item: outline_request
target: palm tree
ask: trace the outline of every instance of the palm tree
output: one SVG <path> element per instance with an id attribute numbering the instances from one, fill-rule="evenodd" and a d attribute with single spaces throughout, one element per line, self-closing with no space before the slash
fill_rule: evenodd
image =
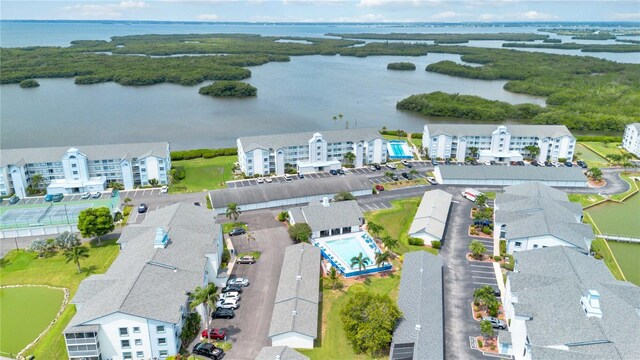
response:
<path id="1" fill-rule="evenodd" d="M 479 150 L 477 147 L 469 147 L 469 152 L 472 158 L 476 158 Z"/>
<path id="2" fill-rule="evenodd" d="M 390 251 L 386 251 L 384 252 L 375 254 L 375 264 L 379 267 L 383 266 L 385 263 L 389 263 L 389 261 L 392 255 Z"/>
<path id="3" fill-rule="evenodd" d="M 343 119 L 343 114 L 339 113 L 339 114 L 332 117 L 332 118 L 336 123 L 338 120 L 342 121 Z M 348 120 L 346 120 L 345 125 L 345 129 L 349 129 L 349 124 Z"/>
<path id="4" fill-rule="evenodd" d="M 361 271 L 370 263 L 370 259 L 368 257 L 364 256 L 362 252 L 360 252 L 358 256 L 356 256 L 352 257 L 351 262 L 351 268 L 354 268 L 357 264 L 359 271 Z"/>
<path id="5" fill-rule="evenodd" d="M 367 224 L 367 228 L 370 233 L 375 237 L 378 237 L 380 234 L 384 229 L 385 228 L 381 225 L 373 221 L 368 221 Z"/>
<path id="6" fill-rule="evenodd" d="M 602 178 L 603 174 L 601 169 L 597 167 L 591 167 L 587 172 L 587 176 L 591 177 L 594 181 L 598 182 L 603 179 Z"/>
<path id="7" fill-rule="evenodd" d="M 205 315 L 206 327 L 210 326 L 209 325 L 209 321 L 210 311 L 216 307 L 216 303 L 218 300 L 217 287 L 214 283 L 210 283 L 203 287 L 197 287 L 191 295 L 192 299 L 190 306 L 191 310 L 202 304 L 205 310 Z"/>
<path id="8" fill-rule="evenodd" d="M 251 248 L 251 243 L 253 240 L 254 244 L 256 240 L 255 238 L 251 232 L 247 232 L 246 236 L 249 247 Z"/>
<path id="9" fill-rule="evenodd" d="M 39 189 L 45 184 L 45 180 L 41 174 L 35 174 L 31 176 L 30 180 L 31 186 L 35 189 Z"/>
<path id="10" fill-rule="evenodd" d="M 488 199 L 486 194 L 482 193 L 476 197 L 476 203 L 478 206 L 485 207 Z"/>
<path id="11" fill-rule="evenodd" d="M 470 243 L 469 248 L 470 252 L 471 250 L 472 256 L 476 259 L 481 259 L 483 255 L 486 251 L 486 247 L 480 242 L 476 240 L 474 240 Z"/>
<path id="12" fill-rule="evenodd" d="M 382 243 L 387 249 L 392 251 L 393 250 L 398 247 L 398 240 L 395 239 L 388 235 L 385 235 L 380 239 Z"/>
<path id="13" fill-rule="evenodd" d="M 534 145 L 529 145 L 524 147 L 525 150 L 528 151 L 529 155 L 531 159 L 535 159 L 540 153 L 540 149 L 538 146 Z"/>
<path id="14" fill-rule="evenodd" d="M 356 155 L 352 152 L 348 152 L 344 154 L 343 159 L 344 162 L 349 165 L 353 165 L 353 164 L 356 159 Z"/>
<path id="15" fill-rule="evenodd" d="M 234 223 L 236 223 L 241 213 L 241 211 L 237 203 L 233 202 L 227 204 L 226 215 L 227 218 L 233 219 Z"/>
<path id="16" fill-rule="evenodd" d="M 329 270 L 328 275 L 328 283 L 333 290 L 334 290 L 342 286 L 342 282 L 340 281 L 338 271 L 333 267 Z"/>
<path id="17" fill-rule="evenodd" d="M 80 262 L 81 259 L 85 259 L 89 257 L 89 253 L 88 248 L 84 247 L 85 246 L 76 245 L 64 251 L 64 255 L 66 259 L 66 263 L 73 262 L 77 265 L 78 273 L 82 272 L 81 271 Z"/>
<path id="18" fill-rule="evenodd" d="M 493 337 L 494 333 L 493 327 L 491 323 L 487 320 L 482 320 L 480 323 L 480 328 L 481 332 L 485 339 Z"/>

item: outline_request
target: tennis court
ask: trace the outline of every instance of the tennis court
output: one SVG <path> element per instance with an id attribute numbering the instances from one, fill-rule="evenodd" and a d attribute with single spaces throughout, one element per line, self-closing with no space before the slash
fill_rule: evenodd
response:
<path id="1" fill-rule="evenodd" d="M 0 207 L 0 229 L 11 229 L 49 225 L 72 224 L 77 223 L 79 213 L 87 208 L 104 206 L 113 209 L 112 201 L 108 200 L 97 200 L 93 201 L 66 203 L 46 203 L 35 206 L 31 205 L 26 205 L 22 207 L 13 207 L 9 208 L 5 206 Z"/>

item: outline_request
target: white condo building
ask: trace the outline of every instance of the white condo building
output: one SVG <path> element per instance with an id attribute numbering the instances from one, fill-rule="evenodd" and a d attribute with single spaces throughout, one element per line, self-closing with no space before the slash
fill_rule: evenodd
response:
<path id="1" fill-rule="evenodd" d="M 100 145 L 93 145 L 74 147 L 4 149 L 0 151 L 0 195 L 8 195 L 15 194 L 20 197 L 26 197 L 28 188 L 34 175 L 38 174 L 42 176 L 49 194 L 61 193 L 69 194 L 104 190 L 109 183 L 114 182 L 122 183 L 125 189 L 132 189 L 136 186 L 148 185 L 150 179 L 156 179 L 161 184 L 167 184 L 171 167 L 170 146 L 166 141 L 156 143 L 143 143 Z"/>
<path id="2" fill-rule="evenodd" d="M 640 158 L 640 123 L 633 123 L 626 125 L 622 141 L 622 147 L 629 152 L 634 154 Z"/>
<path id="3" fill-rule="evenodd" d="M 186 320 L 190 313 L 190 294 L 197 287 L 212 283 L 222 287 L 226 281 L 226 272 L 219 272 L 223 246 L 222 228 L 216 223 L 213 211 L 183 202 L 150 212 L 141 224 L 130 224 L 123 231 L 118 241 L 122 250 L 105 274 L 93 275 L 82 281 L 71 303 L 76 305 L 76 313 L 63 331 L 69 360 L 105 360 L 162 359 L 178 353 L 181 343 L 180 336 Z M 199 305 L 196 309 L 205 320 L 203 306 Z"/>
<path id="4" fill-rule="evenodd" d="M 357 128 L 350 129 L 300 133 L 243 137 L 237 139 L 238 159 L 241 170 L 250 177 L 256 174 L 265 175 L 272 173 L 283 175 L 286 170 L 293 169 L 301 173 L 324 171 L 341 168 L 345 154 L 350 152 L 355 155 L 354 166 L 361 167 L 365 164 L 380 163 L 386 162 L 387 154 L 387 142 L 377 129 L 371 128 Z"/>
<path id="5" fill-rule="evenodd" d="M 529 156 L 529 151 L 525 148 L 532 145 L 539 147 L 540 153 L 535 160 L 542 161 L 557 161 L 562 158 L 572 161 L 575 150 L 576 140 L 564 125 L 489 125 L 464 124 L 426 124 L 423 130 L 423 146 L 426 150 L 430 158 L 455 159 L 462 162 L 468 157 L 472 157 L 470 149 L 474 146 L 478 151 L 475 157 L 481 161 L 496 161 L 501 162 L 520 161 Z"/>

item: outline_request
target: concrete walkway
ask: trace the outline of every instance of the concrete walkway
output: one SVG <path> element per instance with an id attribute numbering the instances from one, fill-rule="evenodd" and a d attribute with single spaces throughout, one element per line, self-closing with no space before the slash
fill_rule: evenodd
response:
<path id="1" fill-rule="evenodd" d="M 407 133 L 407 137 L 408 143 L 412 146 L 414 153 L 419 161 L 422 161 L 422 158 L 420 154 L 420 149 L 418 149 L 418 147 L 414 145 L 411 137 L 412 133 Z"/>

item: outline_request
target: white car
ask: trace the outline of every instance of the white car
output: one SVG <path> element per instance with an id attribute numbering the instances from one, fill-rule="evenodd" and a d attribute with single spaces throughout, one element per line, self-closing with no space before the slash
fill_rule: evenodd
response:
<path id="1" fill-rule="evenodd" d="M 224 293 L 220 294 L 219 299 L 229 299 L 237 301 L 240 300 L 240 294 L 237 292 L 226 292 L 228 293 Z"/>
<path id="2" fill-rule="evenodd" d="M 102 195 L 102 193 L 100 192 L 92 192 L 91 195 L 92 198 L 97 199 L 101 197 Z"/>
<path id="3" fill-rule="evenodd" d="M 369 165 L 367 166 L 368 170 L 372 171 L 376 171 L 376 167 L 373 165 Z"/>
<path id="4" fill-rule="evenodd" d="M 562 165 L 558 162 L 552 162 L 552 165 L 555 167 L 559 167 Z"/>
<path id="5" fill-rule="evenodd" d="M 270 177 L 265 177 L 264 180 L 266 183 L 272 183 L 273 179 Z"/>
<path id="6" fill-rule="evenodd" d="M 239 300 L 227 299 L 219 299 L 216 305 L 217 308 L 230 309 L 235 309 L 239 306 L 238 301 Z"/>
<path id="7" fill-rule="evenodd" d="M 168 186 L 162 186 L 160 190 L 160 193 L 168 193 Z"/>
<path id="8" fill-rule="evenodd" d="M 284 177 L 285 181 L 291 181 L 292 179 L 292 177 L 288 174 L 284 174 Z"/>
<path id="9" fill-rule="evenodd" d="M 264 183 L 265 179 L 261 177 L 257 177 L 259 178 L 256 178 L 256 181 L 259 185 L 260 184 Z"/>
<path id="10" fill-rule="evenodd" d="M 401 163 L 406 166 L 410 163 L 406 160 L 402 160 Z"/>
<path id="11" fill-rule="evenodd" d="M 433 177 L 427 177 L 427 181 L 432 185 L 436 185 L 438 184 L 437 180 Z"/>
<path id="12" fill-rule="evenodd" d="M 227 286 L 232 285 L 240 285 L 244 287 L 250 286 L 249 285 L 250 283 L 248 279 L 244 278 L 232 278 L 227 281 Z"/>
<path id="13" fill-rule="evenodd" d="M 492 165 L 490 161 L 484 161 L 483 164 L 486 165 Z"/>
<path id="14" fill-rule="evenodd" d="M 386 167 L 390 169 L 395 169 L 397 168 L 397 164 L 393 163 L 388 163 L 387 162 Z"/>
<path id="15" fill-rule="evenodd" d="M 89 199 L 91 197 L 91 193 L 90 192 L 86 192 L 81 195 L 81 199 Z"/>

